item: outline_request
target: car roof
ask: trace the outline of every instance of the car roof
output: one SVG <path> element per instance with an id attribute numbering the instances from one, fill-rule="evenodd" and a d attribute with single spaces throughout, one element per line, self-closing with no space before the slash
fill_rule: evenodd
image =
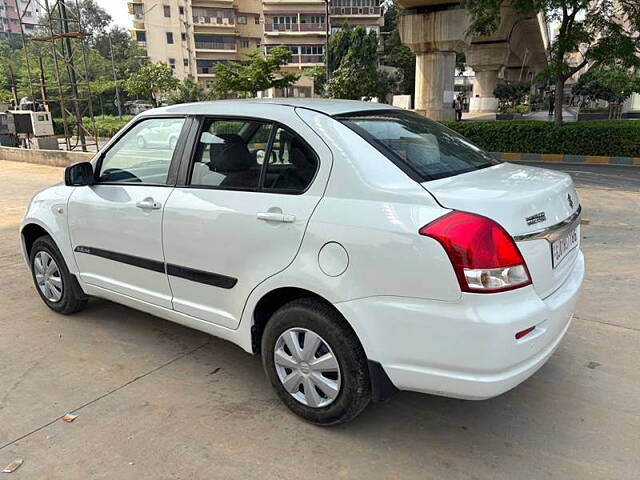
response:
<path id="1" fill-rule="evenodd" d="M 211 101 L 192 103 L 174 105 L 148 110 L 140 115 L 171 114 L 202 115 L 215 114 L 217 109 L 221 107 L 227 108 L 233 105 L 242 105 L 255 104 L 266 105 L 270 104 L 275 105 L 303 108 L 320 112 L 329 115 L 336 115 L 355 112 L 395 109 L 398 108 L 385 104 L 351 100 L 323 99 L 299 98 L 267 98 L 263 99 L 242 99 Z"/>

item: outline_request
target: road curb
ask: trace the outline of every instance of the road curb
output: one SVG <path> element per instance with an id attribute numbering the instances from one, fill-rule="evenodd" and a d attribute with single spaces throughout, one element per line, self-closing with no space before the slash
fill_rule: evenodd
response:
<path id="1" fill-rule="evenodd" d="M 524 161 L 529 162 L 554 163 L 585 164 L 596 164 L 622 166 L 631 166 L 640 167 L 640 157 L 601 156 L 561 154 L 551 154 L 521 153 L 494 152 L 493 155 L 500 160 L 512 162 Z"/>

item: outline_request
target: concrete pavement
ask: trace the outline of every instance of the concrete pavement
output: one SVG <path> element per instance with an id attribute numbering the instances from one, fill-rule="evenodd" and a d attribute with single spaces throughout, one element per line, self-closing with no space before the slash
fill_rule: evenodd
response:
<path id="1" fill-rule="evenodd" d="M 621 175 L 602 184 L 579 179 L 579 194 L 584 207 L 583 246 L 589 271 L 574 323 L 560 348 L 545 367 L 519 387 L 495 399 L 476 403 L 404 392 L 381 404 L 374 404 L 353 423 L 329 430 L 307 424 L 290 414 L 277 399 L 262 372 L 260 360 L 221 340 L 106 301 L 93 300 L 85 311 L 67 318 L 50 312 L 38 298 L 19 253 L 16 227 L 32 193 L 63 178 L 60 168 L 0 161 L 0 264 L 4 268 L 0 280 L 0 467 L 21 456 L 25 463 L 6 479 L 132 479 L 267 478 L 528 479 L 635 479 L 640 469 L 640 303 L 637 289 L 640 282 L 640 192 Z M 71 410 L 80 414 L 72 424 L 58 418 Z"/>

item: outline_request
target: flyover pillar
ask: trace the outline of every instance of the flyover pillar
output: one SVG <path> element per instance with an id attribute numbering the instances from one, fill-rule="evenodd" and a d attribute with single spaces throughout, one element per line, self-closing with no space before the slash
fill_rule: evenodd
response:
<path id="1" fill-rule="evenodd" d="M 406 9 L 400 17 L 399 25 L 402 42 L 411 49 L 416 56 L 415 109 L 432 119 L 439 121 L 454 120 L 455 114 L 453 109 L 455 66 L 455 51 L 463 48 L 466 29 L 469 25 L 467 12 L 462 9 L 439 10 L 433 7 L 426 12 L 420 9 Z"/>
<path id="2" fill-rule="evenodd" d="M 434 120 L 441 121 L 455 120 L 455 113 L 452 106 L 454 97 L 455 52 L 441 51 L 416 53 L 416 61 L 415 110 L 424 111 L 425 115 Z"/>
<path id="3" fill-rule="evenodd" d="M 466 56 L 467 64 L 473 69 L 475 74 L 472 97 L 469 104 L 471 112 L 479 112 L 496 113 L 498 106 L 498 100 L 494 95 L 494 90 L 497 86 L 500 73 L 508 59 L 509 53 L 509 47 L 506 41 L 486 44 L 472 44 L 466 51 Z"/>

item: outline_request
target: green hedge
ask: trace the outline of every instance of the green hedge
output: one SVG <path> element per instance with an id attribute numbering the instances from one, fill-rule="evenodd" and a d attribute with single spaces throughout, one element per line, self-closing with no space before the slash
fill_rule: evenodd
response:
<path id="1" fill-rule="evenodd" d="M 121 121 L 117 116 L 96 116 L 94 118 L 98 136 L 101 137 L 111 137 L 121 129 L 134 116 L 123 116 Z M 54 118 L 54 130 L 56 134 L 64 135 L 63 123 L 61 118 Z M 85 117 L 83 120 L 83 124 L 87 130 L 91 131 L 91 125 L 89 119 Z M 70 121 L 74 135 L 77 133 L 75 127 L 75 121 Z"/>
<path id="2" fill-rule="evenodd" d="M 636 157 L 640 157 L 640 121 L 628 120 L 608 120 L 568 123 L 560 127 L 555 127 L 551 122 L 528 120 L 509 121 L 445 122 L 447 126 L 460 133 L 487 151 L 493 152 L 536 153 Z"/>

